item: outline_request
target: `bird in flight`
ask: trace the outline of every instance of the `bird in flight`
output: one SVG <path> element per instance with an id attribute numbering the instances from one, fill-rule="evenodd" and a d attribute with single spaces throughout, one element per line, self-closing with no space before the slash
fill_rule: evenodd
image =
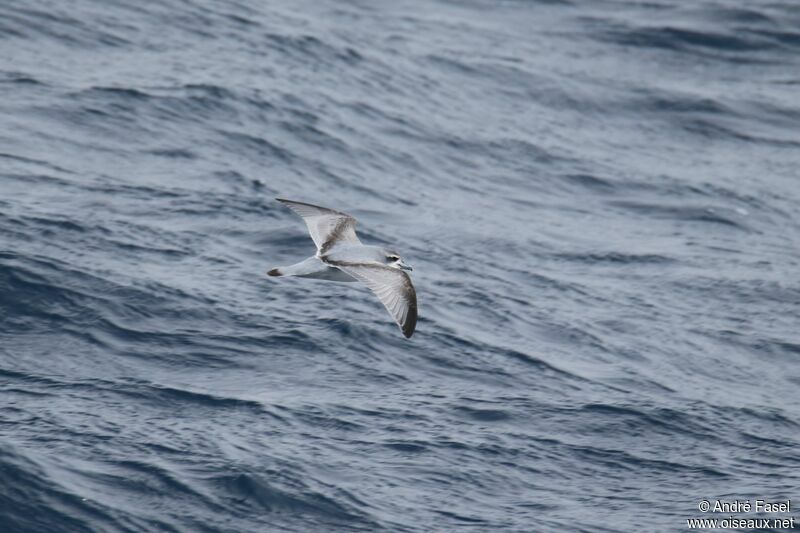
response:
<path id="1" fill-rule="evenodd" d="M 304 219 L 311 237 L 317 247 L 316 254 L 294 265 L 274 268 L 266 274 L 270 276 L 292 276 L 344 282 L 360 281 L 369 287 L 390 313 L 406 338 L 410 338 L 414 332 L 417 320 L 417 302 L 415 289 L 407 272 L 413 269 L 402 260 L 398 253 L 381 247 L 362 244 L 355 232 L 356 219 L 346 213 L 306 203 L 276 198 Z"/>

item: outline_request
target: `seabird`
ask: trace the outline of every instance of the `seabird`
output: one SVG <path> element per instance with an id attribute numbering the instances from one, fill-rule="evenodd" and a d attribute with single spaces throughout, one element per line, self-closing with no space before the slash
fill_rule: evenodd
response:
<path id="1" fill-rule="evenodd" d="M 356 219 L 346 213 L 306 203 L 276 198 L 304 219 L 311 237 L 317 248 L 316 254 L 294 265 L 274 268 L 266 273 L 270 276 L 294 276 L 344 282 L 360 281 L 368 286 L 383 304 L 397 323 L 406 338 L 410 338 L 414 332 L 417 320 L 417 302 L 415 289 L 407 272 L 412 270 L 396 252 L 381 247 L 362 244 L 355 232 Z"/>

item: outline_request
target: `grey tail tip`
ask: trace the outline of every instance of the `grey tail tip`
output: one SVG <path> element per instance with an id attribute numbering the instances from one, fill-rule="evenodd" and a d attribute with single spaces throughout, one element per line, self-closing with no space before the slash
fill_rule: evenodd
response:
<path id="1" fill-rule="evenodd" d="M 274 276 L 272 277 L 278 276 L 282 276 L 282 274 L 278 268 L 274 268 L 267 272 L 268 277 L 269 276 Z"/>

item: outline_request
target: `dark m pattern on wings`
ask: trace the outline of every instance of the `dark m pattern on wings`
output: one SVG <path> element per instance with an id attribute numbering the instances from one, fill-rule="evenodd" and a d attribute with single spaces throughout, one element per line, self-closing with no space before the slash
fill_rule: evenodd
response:
<path id="1" fill-rule="evenodd" d="M 320 248 L 319 255 L 322 255 L 328 252 L 342 237 L 345 231 L 346 231 L 352 227 L 354 219 L 350 217 L 343 217 L 338 219 L 337 220 L 336 225 L 329 235 L 327 239 Z"/>

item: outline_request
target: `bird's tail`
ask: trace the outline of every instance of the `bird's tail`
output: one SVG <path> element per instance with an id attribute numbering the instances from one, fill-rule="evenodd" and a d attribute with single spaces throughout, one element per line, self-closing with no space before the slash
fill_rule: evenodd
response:
<path id="1" fill-rule="evenodd" d="M 327 267 L 317 258 L 313 256 L 303 261 L 292 265 L 275 267 L 267 272 L 268 276 L 276 277 L 285 276 L 303 276 L 320 270 L 324 270 Z"/>
<path id="2" fill-rule="evenodd" d="M 355 279 L 336 268 L 331 267 L 323 262 L 315 256 L 313 256 L 303 261 L 292 265 L 276 267 L 266 273 L 272 277 L 290 277 L 294 276 L 299 277 L 321 279 L 336 281 L 355 281 Z"/>

